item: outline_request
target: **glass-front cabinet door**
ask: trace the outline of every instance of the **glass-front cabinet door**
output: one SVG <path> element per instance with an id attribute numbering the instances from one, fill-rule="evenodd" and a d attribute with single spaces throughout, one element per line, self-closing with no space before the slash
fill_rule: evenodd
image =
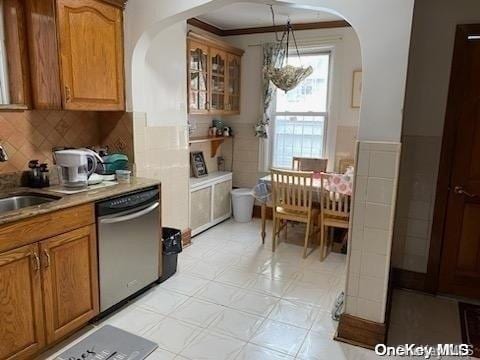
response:
<path id="1" fill-rule="evenodd" d="M 240 64 L 241 60 L 240 56 L 229 53 L 227 57 L 228 68 L 227 73 L 228 83 L 227 88 L 227 92 L 226 111 L 234 113 L 240 113 Z"/>
<path id="2" fill-rule="evenodd" d="M 209 94 L 208 83 L 209 75 L 208 71 L 209 51 L 208 47 L 202 44 L 191 41 L 189 43 L 189 72 L 189 109 L 190 113 L 207 113 L 209 110 Z"/>
<path id="3" fill-rule="evenodd" d="M 225 97 L 226 75 L 226 60 L 227 54 L 223 51 L 214 48 L 210 48 L 210 58 L 211 80 L 211 87 L 210 91 L 211 95 L 211 111 L 225 111 Z"/>

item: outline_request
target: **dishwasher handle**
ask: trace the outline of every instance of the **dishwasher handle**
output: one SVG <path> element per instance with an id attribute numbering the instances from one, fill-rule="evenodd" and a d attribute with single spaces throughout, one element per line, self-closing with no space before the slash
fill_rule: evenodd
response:
<path id="1" fill-rule="evenodd" d="M 122 222 L 132 220 L 138 218 L 147 214 L 159 207 L 159 202 L 155 202 L 155 203 L 148 207 L 142 210 L 129 214 L 121 216 L 104 218 L 100 218 L 98 222 L 105 224 L 110 224 Z"/>

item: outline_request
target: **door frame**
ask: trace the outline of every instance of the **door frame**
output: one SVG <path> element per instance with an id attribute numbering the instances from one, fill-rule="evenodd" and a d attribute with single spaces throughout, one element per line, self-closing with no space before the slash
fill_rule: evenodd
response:
<path id="1" fill-rule="evenodd" d="M 443 134 L 439 168 L 438 175 L 431 236 L 427 272 L 425 280 L 425 291 L 436 294 L 438 291 L 441 262 L 445 229 L 445 222 L 447 214 L 448 199 L 450 190 L 452 170 L 458 125 L 456 121 L 457 115 L 462 98 L 463 98 L 461 90 L 466 80 L 462 73 L 462 69 L 466 59 L 465 55 L 468 42 L 467 37 L 471 35 L 480 35 L 480 24 L 469 24 L 465 25 L 457 25 L 451 70 L 447 104 Z"/>

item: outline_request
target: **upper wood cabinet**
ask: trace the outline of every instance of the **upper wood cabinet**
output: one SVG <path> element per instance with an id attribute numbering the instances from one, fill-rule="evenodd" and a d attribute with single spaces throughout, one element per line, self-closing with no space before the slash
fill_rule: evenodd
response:
<path id="1" fill-rule="evenodd" d="M 189 114 L 222 115 L 234 115 L 240 113 L 240 91 L 241 57 L 243 54 L 243 50 L 235 48 L 223 42 L 190 32 L 187 39 L 187 46 Z"/>
<path id="2" fill-rule="evenodd" d="M 33 106 L 38 109 L 97 110 L 125 110 L 123 42 L 123 9 L 117 5 L 118 1 L 82 0 L 25 0 L 27 5 L 26 18 L 29 41 L 29 45 Z"/>
<path id="3" fill-rule="evenodd" d="M 0 11 L 0 35 L 2 39 L 0 43 L 0 109 L 27 109 L 30 105 L 31 100 L 30 91 L 27 38 L 27 33 L 25 25 L 25 7 L 24 0 L 3 0 L 1 3 L 2 11 Z"/>
<path id="4" fill-rule="evenodd" d="M 57 0 L 57 9 L 60 52 L 61 76 L 63 83 L 63 98 L 64 108 L 68 110 L 124 110 L 123 41 L 122 9 L 93 0 Z"/>

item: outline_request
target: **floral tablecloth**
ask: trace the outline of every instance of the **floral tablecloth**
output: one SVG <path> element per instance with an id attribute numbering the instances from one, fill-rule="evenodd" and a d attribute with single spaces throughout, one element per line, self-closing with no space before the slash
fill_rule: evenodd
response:
<path id="1" fill-rule="evenodd" d="M 353 192 L 353 175 L 346 174 L 328 173 L 327 178 L 324 184 L 324 189 L 341 194 L 351 196 Z M 321 188 L 321 174 L 314 174 L 313 183 L 313 188 L 319 192 Z M 265 184 L 269 186 L 271 182 L 271 175 L 266 176 L 261 178 L 259 182 Z"/>

